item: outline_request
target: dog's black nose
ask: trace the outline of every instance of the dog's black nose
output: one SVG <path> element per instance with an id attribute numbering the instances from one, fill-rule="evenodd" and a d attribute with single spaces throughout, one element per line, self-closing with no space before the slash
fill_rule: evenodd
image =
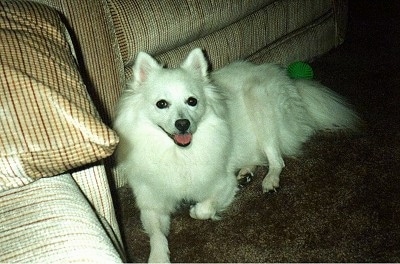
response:
<path id="1" fill-rule="evenodd" d="M 187 119 L 177 119 L 175 123 L 175 127 L 181 132 L 186 132 L 190 126 L 190 121 Z"/>

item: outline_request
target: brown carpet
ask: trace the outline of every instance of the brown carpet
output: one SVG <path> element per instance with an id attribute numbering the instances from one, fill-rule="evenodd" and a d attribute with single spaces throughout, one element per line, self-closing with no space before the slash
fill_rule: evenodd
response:
<path id="1" fill-rule="evenodd" d="M 281 188 L 275 193 L 263 195 L 261 191 L 261 179 L 267 168 L 260 168 L 253 182 L 240 191 L 235 202 L 220 222 L 191 220 L 186 209 L 174 215 L 169 238 L 172 262 L 178 262 L 400 262 L 400 78 L 400 5 L 397 0 L 389 1 L 352 0 L 350 4 L 349 31 L 345 44 L 312 62 L 317 80 L 348 97 L 356 106 L 368 125 L 363 135 L 357 136 L 318 134 L 304 147 L 304 155 L 296 159 L 286 158 L 286 167 L 281 176 Z M 148 236 L 142 231 L 138 212 L 134 205 L 133 196 L 128 188 L 120 188 L 118 192 L 118 212 L 126 244 L 126 249 L 131 262 L 146 262 L 149 252 Z"/>

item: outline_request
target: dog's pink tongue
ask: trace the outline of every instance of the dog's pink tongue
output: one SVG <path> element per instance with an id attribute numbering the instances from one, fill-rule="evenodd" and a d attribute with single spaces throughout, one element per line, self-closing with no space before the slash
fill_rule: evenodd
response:
<path id="1" fill-rule="evenodd" d="M 177 144 L 182 146 L 186 146 L 186 145 L 190 144 L 192 138 L 192 134 L 188 133 L 184 133 L 186 134 L 178 134 L 174 135 L 174 139 Z"/>

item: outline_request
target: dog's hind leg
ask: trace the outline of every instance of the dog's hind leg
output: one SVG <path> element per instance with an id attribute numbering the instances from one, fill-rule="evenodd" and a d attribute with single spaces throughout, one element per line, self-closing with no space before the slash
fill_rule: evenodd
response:
<path id="1" fill-rule="evenodd" d="M 141 210 L 141 219 L 143 226 L 145 230 L 148 234 L 150 238 L 150 255 L 148 261 L 150 263 L 166 263 L 170 262 L 169 257 L 169 252 L 167 236 L 169 232 L 170 222 L 170 215 L 161 213 L 154 210 Z"/>
<path id="2" fill-rule="evenodd" d="M 236 178 L 238 182 L 239 187 L 243 187 L 247 185 L 247 184 L 251 182 L 254 175 L 255 169 L 256 171 L 257 166 L 246 166 L 239 170 L 238 174 L 237 174 Z"/>
<path id="3" fill-rule="evenodd" d="M 276 191 L 276 188 L 280 187 L 279 186 L 279 180 L 280 174 L 285 165 L 282 157 L 277 147 L 273 145 L 269 146 L 267 145 L 265 148 L 265 154 L 266 154 L 269 165 L 268 173 L 267 174 L 264 178 L 262 184 L 263 192 Z"/>

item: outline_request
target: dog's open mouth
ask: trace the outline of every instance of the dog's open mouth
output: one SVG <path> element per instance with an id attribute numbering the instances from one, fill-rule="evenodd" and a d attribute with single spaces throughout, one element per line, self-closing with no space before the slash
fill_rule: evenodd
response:
<path id="1" fill-rule="evenodd" d="M 190 133 L 183 133 L 185 134 L 180 134 L 170 135 L 170 137 L 174 140 L 175 144 L 179 145 L 180 146 L 184 147 L 188 146 L 191 142 L 192 138 L 192 134 Z"/>
<path id="2" fill-rule="evenodd" d="M 176 144 L 179 146 L 184 147 L 188 146 L 191 143 L 192 139 L 192 133 L 187 132 L 183 133 L 171 134 L 166 131 L 160 126 L 160 127 L 174 142 Z"/>

